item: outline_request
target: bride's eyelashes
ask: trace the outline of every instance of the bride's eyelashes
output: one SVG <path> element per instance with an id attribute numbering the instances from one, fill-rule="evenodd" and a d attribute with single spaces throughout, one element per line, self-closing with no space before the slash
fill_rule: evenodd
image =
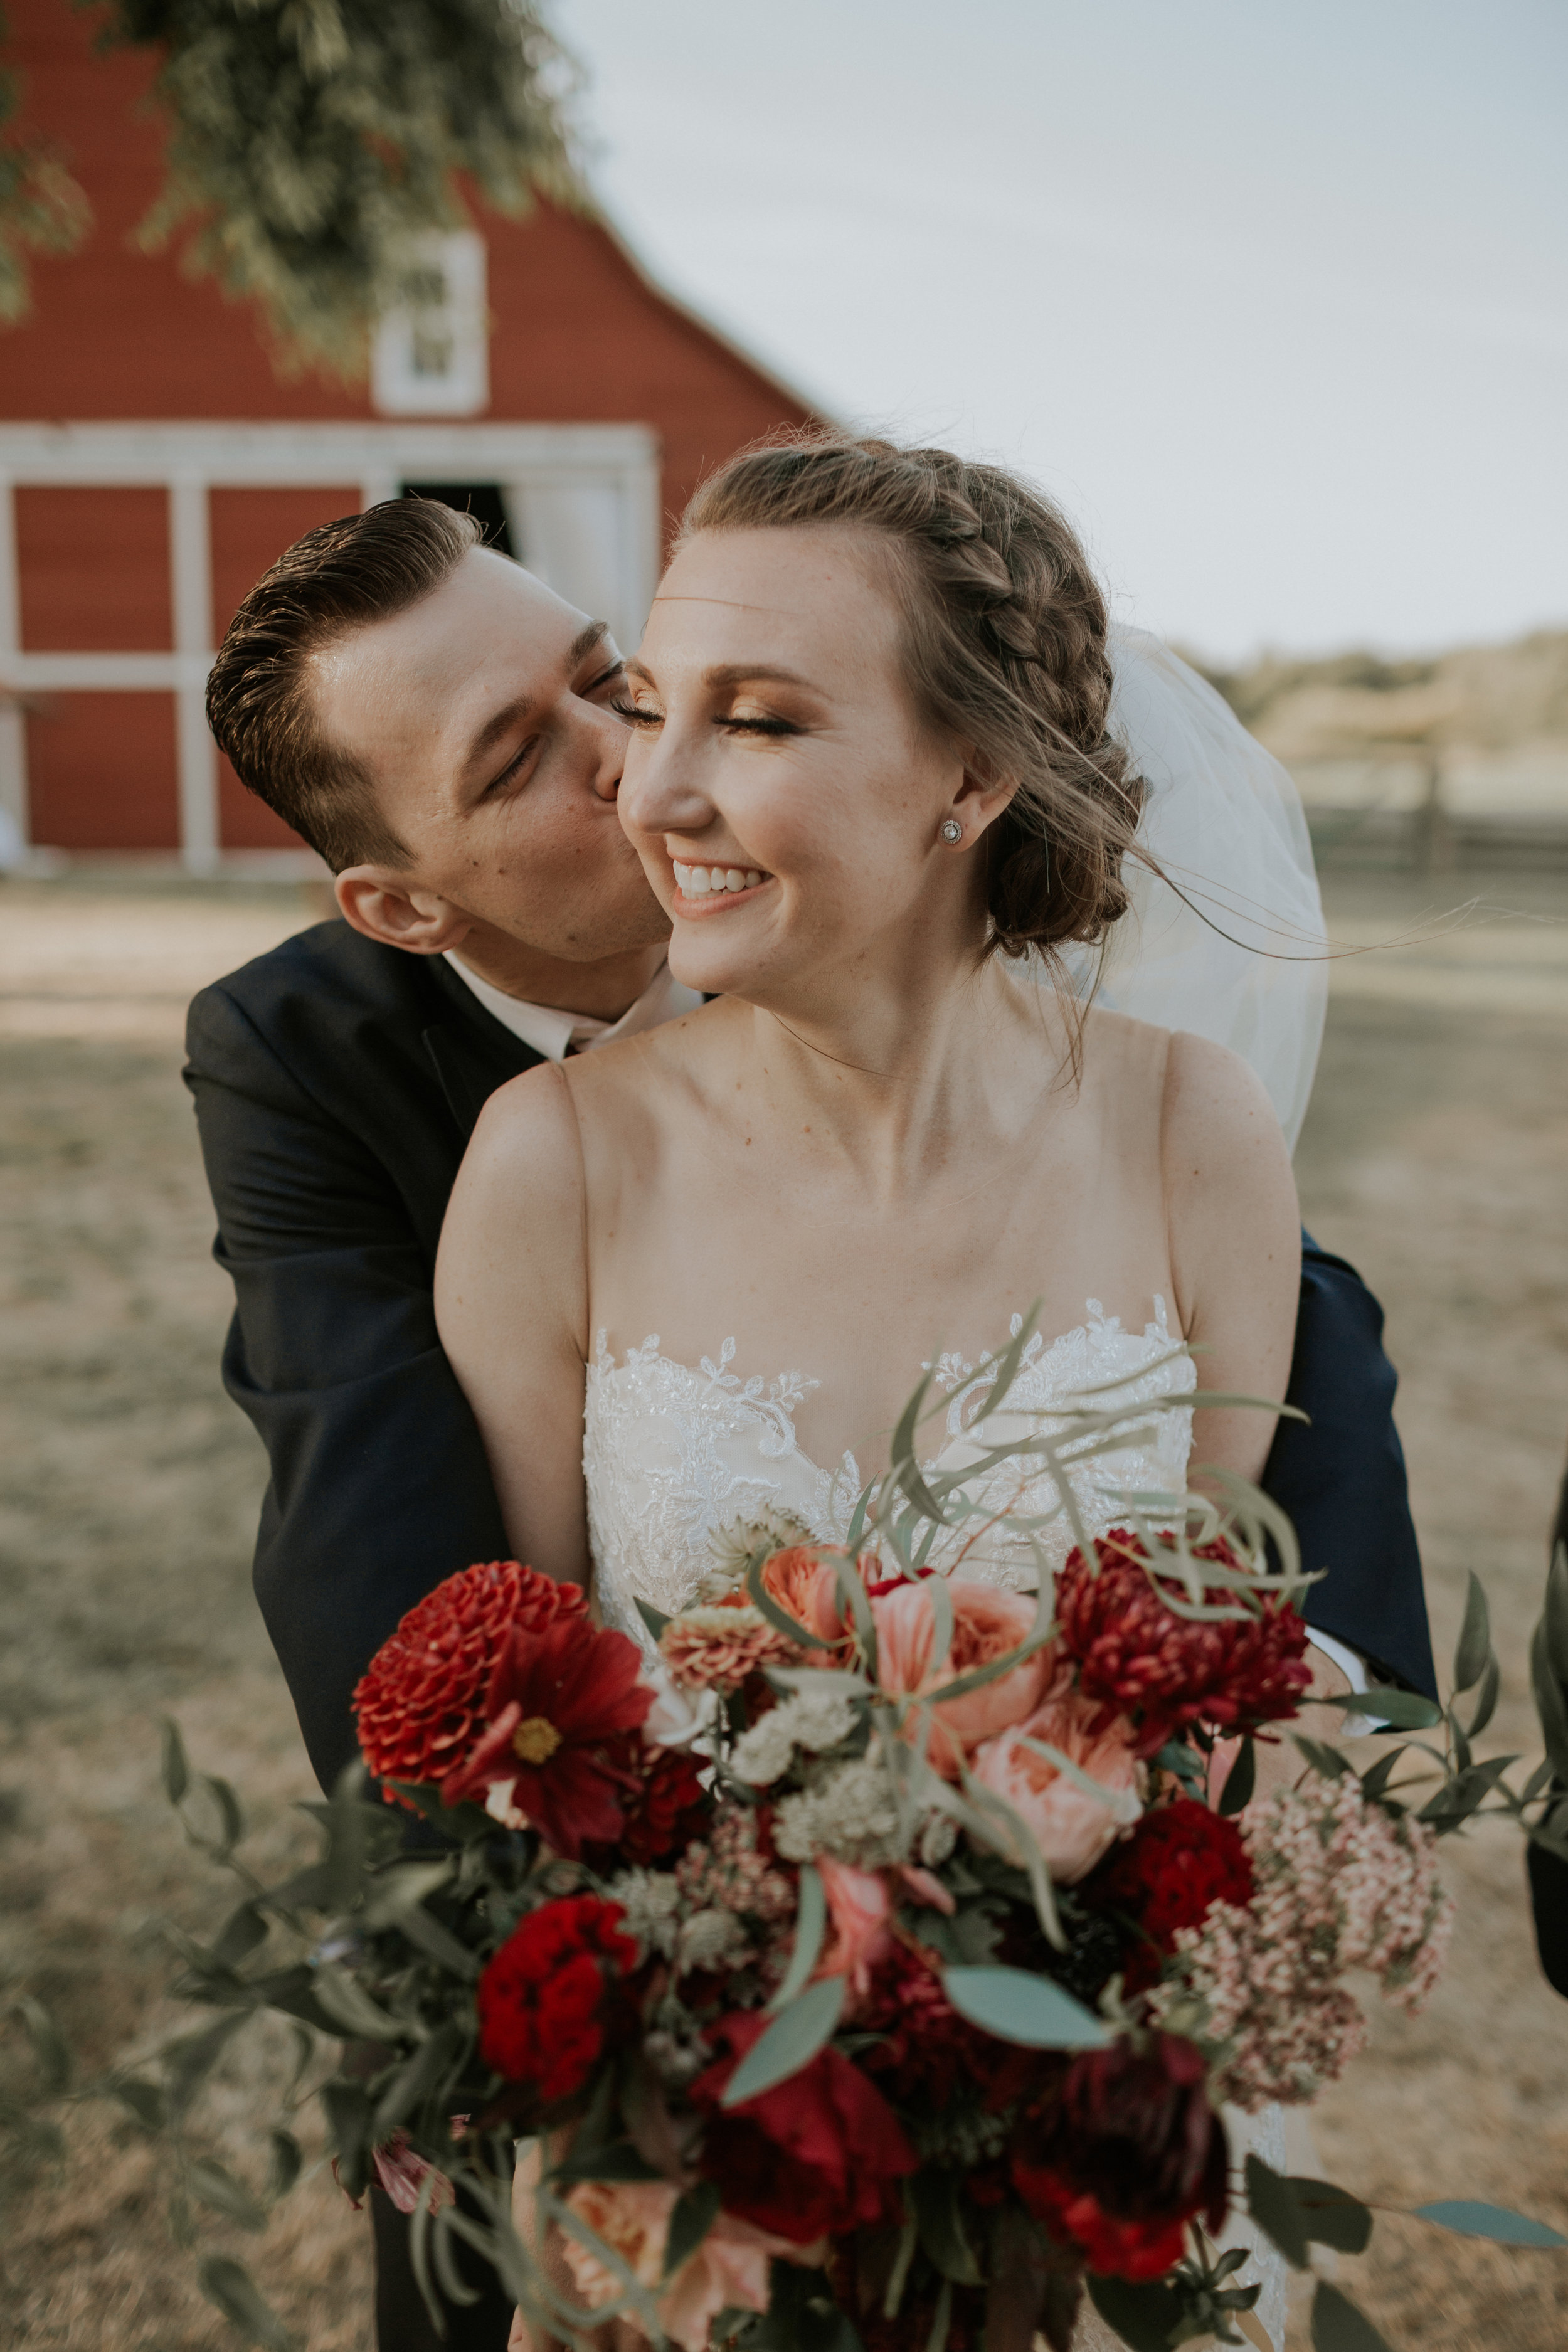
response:
<path id="1" fill-rule="evenodd" d="M 748 718 L 726 715 L 715 719 L 712 723 L 723 732 L 775 739 L 795 736 L 804 731 L 795 722 L 780 718 Z M 616 699 L 609 707 L 634 728 L 646 729 L 664 724 L 665 713 Z"/>

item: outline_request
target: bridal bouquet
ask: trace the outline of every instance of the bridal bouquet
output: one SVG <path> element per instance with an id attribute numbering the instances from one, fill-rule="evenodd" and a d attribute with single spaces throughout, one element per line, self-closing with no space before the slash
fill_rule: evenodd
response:
<path id="1" fill-rule="evenodd" d="M 264 2009 L 312 2033 L 353 2035 L 351 2060 L 321 2085 L 340 2183 L 356 2198 L 374 2178 L 412 2217 L 416 2273 L 461 2298 L 454 2244 L 480 2248 L 542 2333 L 580 2339 L 612 2318 L 686 2352 L 1027 2352 L 1036 2336 L 1068 2352 L 1085 2297 L 1133 2352 L 1208 2338 L 1265 2346 L 1247 2242 L 1226 2243 L 1233 2211 L 1299 2270 L 1314 2245 L 1361 2252 L 1373 2215 L 1348 2191 L 1232 2153 L 1223 2112 L 1308 2102 L 1349 2063 L 1366 2032 L 1352 1972 L 1414 2011 L 1432 1991 L 1450 1928 L 1435 1842 L 1487 1804 L 1552 1840 L 1548 1764 L 1521 1793 L 1471 1755 L 1498 1681 L 1478 1586 L 1467 1621 L 1442 1743 L 1395 1747 L 1360 1774 L 1339 1748 L 1295 1737 L 1293 1783 L 1257 1794 L 1257 1760 L 1286 1738 L 1309 1681 L 1291 1532 L 1262 1496 L 1125 1497 L 1124 1524 L 1092 1538 L 1067 1470 L 1128 1440 L 1129 1414 L 1093 1400 L 940 1477 L 918 1465 L 919 1395 L 841 1547 L 777 1516 L 727 1529 L 703 1589 L 674 1617 L 645 1608 L 648 1645 L 595 1624 L 583 1594 L 507 1561 L 450 1577 L 402 1622 L 355 1695 L 364 1764 L 388 1804 L 351 1777 L 321 1811 L 323 1858 L 279 1888 L 255 1885 L 211 1948 L 187 1947 L 184 1993 L 219 2012 L 209 2043 Z M 1312 2341 L 1325 2352 L 1366 2352 L 1382 2339 L 1336 2284 L 1316 2282 Z M 203 2273 L 210 2294 L 264 2343 L 284 2339 L 245 2272 L 220 2259 Z M 1523 2218 L 1468 2204 L 1421 2209 L 1436 2223 L 1535 2245 L 1563 2242 Z M 1002 1520 L 1037 1589 L 1007 1590 L 963 1572 Z M 1383 1691 L 1354 1703 L 1413 1730 L 1439 1723 L 1426 1701 Z M 179 2121 L 155 2081 L 122 2077 L 112 2088 L 144 2123 Z M 223 2210 L 250 2193 L 207 2158 L 186 2177 Z M 1043 1538 L 1059 1512 L 1077 1541 L 1053 1577 Z M 1026 1332 L 994 1366 L 987 1412 L 1005 1399 Z M 1012 1513 L 984 1504 L 999 1467 L 1018 1474 Z M 189 1807 L 189 1778 L 176 1736 L 169 1752 L 170 1794 Z M 1030 1519 L 1044 1470 L 1057 1500 Z M 512 2152 L 531 2142 L 514 2198 Z"/>

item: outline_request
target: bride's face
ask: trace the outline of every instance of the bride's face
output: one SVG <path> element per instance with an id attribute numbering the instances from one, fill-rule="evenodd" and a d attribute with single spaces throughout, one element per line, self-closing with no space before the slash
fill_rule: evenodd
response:
<path id="1" fill-rule="evenodd" d="M 627 665 L 632 730 L 619 799 L 620 816 L 673 923 L 669 964 L 679 980 L 708 992 L 767 999 L 796 981 L 876 953 L 879 940 L 903 956 L 944 936 L 958 941 L 983 931 L 980 861 L 969 854 L 988 819 L 957 749 L 922 722 L 901 671 L 899 610 L 874 552 L 848 530 L 827 527 L 708 532 L 687 543 L 663 579 L 638 656 Z M 957 810 L 966 832 L 958 849 L 939 839 L 939 826 Z"/>

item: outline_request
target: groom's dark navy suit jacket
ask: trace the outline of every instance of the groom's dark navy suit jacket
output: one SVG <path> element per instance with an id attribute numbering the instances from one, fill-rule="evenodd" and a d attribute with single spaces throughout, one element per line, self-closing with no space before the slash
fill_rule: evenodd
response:
<path id="1" fill-rule="evenodd" d="M 479 1435 L 437 1338 L 431 1283 L 440 1225 L 465 1145 L 488 1095 L 540 1057 L 491 1016 L 445 962 L 379 946 L 335 920 L 305 932 L 198 995 L 190 1011 L 187 1066 L 219 1228 L 216 1255 L 236 1283 L 237 1310 L 223 1360 L 226 1388 L 258 1430 L 272 1465 L 255 1558 L 255 1587 L 319 1777 L 327 1785 L 355 1751 L 350 1694 L 372 1655 L 405 1611 L 448 1573 L 509 1549 Z M 1329 1570 L 1305 1603 L 1308 1619 L 1365 1654 L 1377 1672 L 1433 1693 L 1435 1682 L 1419 1564 L 1392 1407 L 1396 1378 L 1381 1347 L 1382 1310 L 1350 1266 L 1307 1242 L 1290 1400 L 1311 1416 L 1311 1428 L 1281 1422 L 1264 1482 L 1298 1527 L 1306 1566 Z"/>

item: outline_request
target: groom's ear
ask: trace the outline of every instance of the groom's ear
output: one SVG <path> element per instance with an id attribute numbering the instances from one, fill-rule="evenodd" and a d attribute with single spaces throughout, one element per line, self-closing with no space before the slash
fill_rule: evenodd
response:
<path id="1" fill-rule="evenodd" d="M 471 918 L 394 867 L 367 864 L 346 868 L 335 877 L 334 891 L 340 911 L 347 923 L 368 938 L 415 954 L 436 955 L 458 946 L 472 928 Z"/>

